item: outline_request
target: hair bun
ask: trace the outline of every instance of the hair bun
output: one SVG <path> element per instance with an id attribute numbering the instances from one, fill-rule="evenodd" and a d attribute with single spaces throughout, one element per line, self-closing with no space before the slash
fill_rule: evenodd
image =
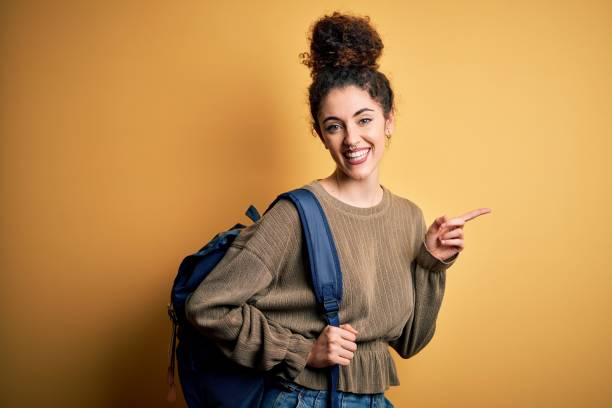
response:
<path id="1" fill-rule="evenodd" d="M 310 53 L 301 53 L 302 63 L 311 69 L 311 74 L 314 78 L 319 72 L 327 68 L 362 67 L 366 67 L 374 70 L 378 69 L 377 60 L 382 53 L 383 45 L 382 41 L 376 30 L 372 27 L 368 16 L 361 17 L 344 14 L 336 11 L 331 15 L 325 16 L 316 21 L 312 27 L 309 39 L 310 43 Z"/>

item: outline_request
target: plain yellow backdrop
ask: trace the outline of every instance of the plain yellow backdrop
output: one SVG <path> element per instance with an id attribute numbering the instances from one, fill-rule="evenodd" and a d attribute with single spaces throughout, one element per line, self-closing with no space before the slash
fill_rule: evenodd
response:
<path id="1" fill-rule="evenodd" d="M 493 212 L 469 222 L 465 229 L 466 248 L 448 273 L 446 292 L 433 341 L 417 355 L 405 361 L 393 352 L 402 384 L 386 392 L 397 407 L 600 407 L 612 406 L 610 298 L 611 186 L 612 4 L 608 1 L 430 1 L 242 2 L 182 1 L 2 2 L 0 16 L 0 152 L 2 207 L 1 234 L 2 407 L 167 407 L 165 377 L 170 326 L 165 311 L 171 283 L 181 259 L 236 222 L 249 222 L 243 213 L 251 202 L 262 210 L 280 193 L 331 173 L 334 162 L 310 130 L 306 91 L 311 77 L 297 55 L 308 49 L 307 30 L 316 19 L 337 10 L 369 15 L 386 44 L 380 66 L 392 82 L 397 98 L 396 130 L 382 164 L 381 182 L 395 193 L 419 203 L 429 224 L 439 215 L 454 216 L 479 207 L 491 207 Z"/>

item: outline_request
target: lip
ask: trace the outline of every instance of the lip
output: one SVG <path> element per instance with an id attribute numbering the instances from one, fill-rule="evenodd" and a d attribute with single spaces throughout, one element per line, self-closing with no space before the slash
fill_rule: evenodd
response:
<path id="1" fill-rule="evenodd" d="M 363 148 L 359 148 L 354 150 L 344 150 L 343 154 L 345 154 L 349 152 L 354 152 L 370 149 L 370 147 L 361 147 Z"/>
<path id="2" fill-rule="evenodd" d="M 347 164 L 354 166 L 361 164 L 367 160 L 371 151 L 371 148 L 367 147 L 369 148 L 362 148 L 354 150 L 353 152 L 357 151 L 368 150 L 368 152 L 363 158 L 358 161 L 351 163 L 350 160 L 343 155 L 344 158 Z"/>

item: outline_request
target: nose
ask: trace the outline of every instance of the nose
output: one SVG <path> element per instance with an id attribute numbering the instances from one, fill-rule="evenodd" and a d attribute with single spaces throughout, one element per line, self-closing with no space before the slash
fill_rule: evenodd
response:
<path id="1" fill-rule="evenodd" d="M 346 148 L 348 149 L 351 145 L 355 147 L 360 145 L 361 143 L 361 138 L 359 135 L 359 129 L 354 125 L 349 125 L 346 127 L 346 131 L 345 136 L 343 142 Z"/>

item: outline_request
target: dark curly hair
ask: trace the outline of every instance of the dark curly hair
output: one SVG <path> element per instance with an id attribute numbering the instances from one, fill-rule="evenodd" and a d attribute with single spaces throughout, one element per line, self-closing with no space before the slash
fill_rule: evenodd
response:
<path id="1" fill-rule="evenodd" d="M 355 16 L 336 11 L 330 15 L 326 15 L 315 22 L 311 28 L 309 39 L 310 43 L 310 53 L 306 52 L 299 54 L 303 64 L 310 68 L 313 81 L 309 88 L 309 102 L 312 119 L 312 127 L 320 138 L 322 137 L 317 118 L 321 103 L 330 90 L 350 85 L 354 85 L 368 92 L 371 97 L 379 103 L 382 108 L 385 119 L 394 109 L 394 95 L 387 77 L 378 70 L 377 60 L 382 53 L 383 45 L 382 41 L 376 30 L 372 27 L 368 16 Z"/>

